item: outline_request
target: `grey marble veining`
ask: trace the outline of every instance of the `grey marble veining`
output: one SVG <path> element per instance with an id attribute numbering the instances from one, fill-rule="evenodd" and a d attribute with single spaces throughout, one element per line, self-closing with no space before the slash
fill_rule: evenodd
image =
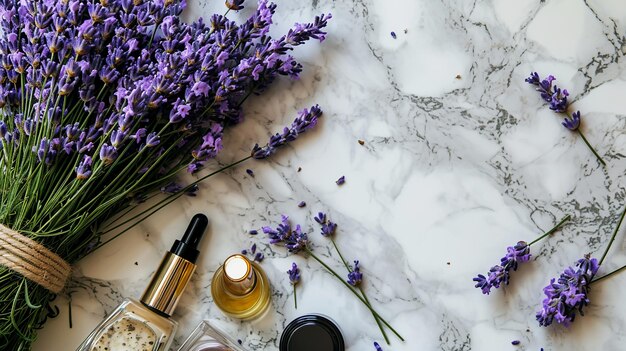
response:
<path id="1" fill-rule="evenodd" d="M 626 350 L 626 305 L 620 292 L 626 288 L 625 274 L 592 286 L 590 306 L 571 328 L 539 327 L 534 317 L 541 304 L 543 286 L 585 253 L 600 257 L 624 204 L 626 158 L 626 73 L 625 64 L 626 3 L 622 1 L 528 1 L 377 0 L 359 1 L 278 1 L 274 33 L 284 33 L 294 22 L 310 20 L 320 12 L 333 12 L 328 38 L 323 44 L 311 43 L 293 53 L 305 66 L 300 81 L 281 80 L 262 96 L 246 103 L 246 122 L 228 131 L 224 150 L 217 160 L 223 165 L 244 156 L 255 142 L 262 141 L 292 119 L 296 111 L 318 102 L 325 112 L 319 127 L 266 162 L 251 161 L 203 182 L 198 198 L 182 198 L 80 263 L 71 289 L 73 328 L 68 328 L 67 296 L 58 298 L 59 317 L 48 322 L 35 345 L 34 351 L 72 351 L 89 332 L 125 296 L 138 298 L 163 254 L 197 211 L 212 218 L 197 271 L 175 317 L 182 322 L 176 341 L 179 345 L 201 319 L 215 320 L 252 350 L 276 350 L 282 328 L 295 317 L 312 311 L 333 317 L 342 328 L 350 351 L 374 350 L 372 343 L 379 340 L 384 350 L 605 350 Z M 360 259 L 366 278 L 363 286 L 376 307 L 407 340 L 403 343 L 392 337 L 392 346 L 385 345 L 369 312 L 311 258 L 287 256 L 284 250 L 268 246 L 262 235 L 248 236 L 247 230 L 277 223 L 282 212 L 311 233 L 314 250 L 340 271 L 341 265 L 311 218 L 321 210 L 340 225 L 336 240 L 348 260 Z M 272 312 L 260 322 L 244 323 L 227 318 L 211 303 L 210 282 L 213 273 L 226 256 L 256 243 L 266 256 L 263 266 L 272 282 Z M 567 214 L 573 217 L 561 230 L 532 248 L 534 259 L 513 274 L 511 284 L 484 297 L 473 285 L 472 277 L 489 269 L 517 240 L 532 240 Z M 583 131 L 609 165 L 602 167 L 577 135 L 566 130 L 524 79 L 533 69 L 543 75 L 554 74 L 583 116 Z M 623 228 L 600 272 L 607 272 L 626 263 L 626 246 Z M 221 2 L 190 1 L 186 14 L 189 19 L 224 11 Z M 303 282 L 298 289 L 298 310 L 293 307 L 292 289 L 285 273 L 294 260 L 302 267 Z M 339 188 L 334 181 L 343 174 L 348 181 Z M 234 18 L 245 18 L 253 4 L 249 6 Z M 245 168 L 254 169 L 255 178 L 246 175 Z"/>

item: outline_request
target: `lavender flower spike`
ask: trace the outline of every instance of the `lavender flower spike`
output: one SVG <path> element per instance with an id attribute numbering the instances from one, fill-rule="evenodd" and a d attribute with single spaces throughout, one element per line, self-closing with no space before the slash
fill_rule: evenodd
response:
<path id="1" fill-rule="evenodd" d="M 298 138 L 299 135 L 314 127 L 322 113 L 322 111 L 317 104 L 309 109 L 305 109 L 301 111 L 290 127 L 285 127 L 282 133 L 278 133 L 271 137 L 267 145 L 263 147 L 259 147 L 259 144 L 255 145 L 252 151 L 252 157 L 256 159 L 264 159 L 275 153 L 277 149 Z"/>
<path id="2" fill-rule="evenodd" d="M 570 219 L 570 215 L 566 215 L 563 219 L 552 228 L 539 237 L 529 243 L 520 240 L 514 247 L 507 247 L 507 252 L 505 256 L 501 258 L 500 264 L 492 267 L 487 274 L 487 276 L 480 274 L 472 280 L 476 282 L 475 287 L 481 289 L 483 293 L 488 295 L 492 288 L 498 288 L 503 284 L 509 285 L 510 273 L 511 270 L 516 271 L 518 267 L 519 263 L 527 262 L 531 259 L 530 246 L 555 232 L 563 223 Z"/>
<path id="3" fill-rule="evenodd" d="M 599 268 L 598 260 L 587 255 L 585 257 L 577 261 L 576 268 L 569 267 L 562 272 L 558 279 L 551 279 L 550 284 L 544 288 L 544 293 L 546 297 L 543 301 L 543 307 L 536 315 L 537 320 L 541 326 L 547 326 L 553 323 L 553 321 L 568 326 L 573 322 L 578 311 L 583 316 L 583 307 L 589 304 L 590 300 L 588 298 L 589 285 Z"/>
<path id="4" fill-rule="evenodd" d="M 292 285 L 293 285 L 294 295 L 294 305 L 297 310 L 297 303 L 296 286 L 300 281 L 300 271 L 296 263 L 294 261 L 292 264 L 292 269 L 287 271 L 288 276 L 289 274 L 289 279 Z"/>
<path id="5" fill-rule="evenodd" d="M 289 279 L 292 285 L 295 285 L 299 283 L 301 278 L 300 275 L 300 271 L 296 263 L 292 263 L 292 269 L 287 271 L 288 275 L 289 275 Z"/>
<path id="6" fill-rule="evenodd" d="M 359 261 L 357 260 L 354 261 L 354 266 L 352 270 L 348 275 L 348 279 L 347 282 L 351 285 L 356 287 L 357 286 L 362 282 L 363 274 L 360 272 Z"/>
<path id="7" fill-rule="evenodd" d="M 480 274 L 472 280 L 476 282 L 475 287 L 481 289 L 483 293 L 488 295 L 492 288 L 499 288 L 502 283 L 509 285 L 510 270 L 516 271 L 519 263 L 528 261 L 531 258 L 529 245 L 524 241 L 520 241 L 514 247 L 507 247 L 507 254 L 501 259 L 501 263 L 492 267 L 486 277 L 484 275 Z"/>

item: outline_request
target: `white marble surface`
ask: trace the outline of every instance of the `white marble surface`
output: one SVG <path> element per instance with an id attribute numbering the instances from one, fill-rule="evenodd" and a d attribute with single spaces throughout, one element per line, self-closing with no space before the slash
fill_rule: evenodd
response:
<path id="1" fill-rule="evenodd" d="M 74 327 L 68 329 L 67 297 L 56 299 L 61 314 L 40 332 L 34 351 L 71 351 L 124 296 L 138 297 L 162 256 L 196 211 L 205 213 L 212 219 L 196 274 L 175 316 L 181 323 L 177 345 L 202 318 L 216 319 L 252 350 L 276 350 L 282 328 L 295 317 L 310 312 L 326 313 L 341 325 L 350 351 L 374 350 L 371 342 L 382 339 L 370 314 L 312 259 L 288 257 L 283 250 L 267 246 L 262 235 L 251 237 L 246 230 L 277 221 L 282 212 L 316 233 L 312 215 L 323 210 L 340 225 L 336 239 L 349 259 L 360 259 L 366 276 L 364 286 L 375 306 L 406 338 L 405 344 L 395 339 L 384 350 L 612 350 L 626 350 L 626 303 L 621 292 L 626 288 L 626 274 L 593 286 L 591 307 L 570 329 L 538 326 L 534 316 L 541 303 L 543 285 L 586 252 L 601 255 L 624 201 L 626 140 L 626 70 L 623 45 L 626 28 L 626 2 L 618 0 L 476 1 L 431 0 L 278 1 L 275 33 L 285 31 L 293 22 L 307 20 L 322 12 L 333 12 L 329 38 L 322 44 L 312 43 L 294 52 L 306 68 L 300 81 L 283 80 L 264 95 L 248 102 L 246 122 L 228 132 L 220 162 L 224 164 L 246 154 L 251 146 L 290 121 L 297 110 L 319 102 L 326 114 L 317 129 L 267 162 L 250 162 L 203 183 L 199 198 L 182 198 L 133 231 L 79 263 L 72 293 Z M 212 303 L 208 284 L 220 260 L 256 242 L 267 257 L 263 264 L 273 284 L 272 313 L 257 323 L 243 323 L 224 317 Z M 532 70 L 557 76 L 559 84 L 571 91 L 574 107 L 583 111 L 584 131 L 609 164 L 603 169 L 576 134 L 568 133 L 523 78 Z M 511 285 L 484 297 L 473 285 L 472 277 L 499 262 L 507 247 L 519 240 L 531 240 L 566 214 L 574 216 L 561 232 L 534 247 L 535 259 L 513 274 Z M 294 258 L 303 268 L 303 283 L 299 288 L 299 308 L 295 311 L 286 272 Z M 223 11 L 221 1 L 193 0 L 188 9 L 189 18 Z M 605 271 L 626 263 L 626 246 L 622 229 L 605 265 Z M 328 240 L 312 234 L 315 250 L 328 258 Z M 347 183 L 339 188 L 333 181 L 345 174 Z M 257 178 L 248 177 L 245 168 L 254 169 Z M 522 344 L 516 347 L 509 343 L 517 338 Z M 251 9 L 232 16 L 243 18 Z M 296 207 L 304 199 L 306 208 Z"/>

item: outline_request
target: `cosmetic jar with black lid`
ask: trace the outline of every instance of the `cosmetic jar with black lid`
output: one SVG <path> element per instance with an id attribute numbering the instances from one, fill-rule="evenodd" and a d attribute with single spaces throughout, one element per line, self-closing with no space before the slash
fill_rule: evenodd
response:
<path id="1" fill-rule="evenodd" d="M 300 316 L 287 325 L 281 336 L 279 350 L 282 351 L 345 351 L 345 346 L 342 334 L 337 325 L 327 317 L 316 314 Z"/>

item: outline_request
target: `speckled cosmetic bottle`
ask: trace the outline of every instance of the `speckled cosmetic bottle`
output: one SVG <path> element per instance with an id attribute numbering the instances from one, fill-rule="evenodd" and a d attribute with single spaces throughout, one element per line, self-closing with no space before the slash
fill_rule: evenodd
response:
<path id="1" fill-rule="evenodd" d="M 94 330 L 78 348 L 77 351 L 165 351 L 169 349 L 178 325 L 171 317 L 182 294 L 196 267 L 195 263 L 199 253 L 197 246 L 208 224 L 208 218 L 201 214 L 196 214 L 193 218 L 181 240 L 176 240 L 171 250 L 167 252 L 140 300 L 126 299 L 98 326 Z"/>

